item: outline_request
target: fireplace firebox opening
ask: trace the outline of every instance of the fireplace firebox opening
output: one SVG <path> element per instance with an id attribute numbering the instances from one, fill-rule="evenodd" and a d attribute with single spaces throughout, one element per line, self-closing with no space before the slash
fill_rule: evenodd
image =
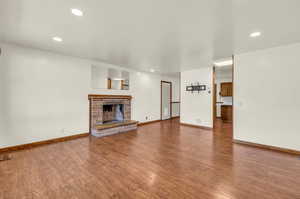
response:
<path id="1" fill-rule="evenodd" d="M 103 124 L 111 123 L 122 122 L 124 121 L 124 104 L 104 104 L 103 107 Z"/>

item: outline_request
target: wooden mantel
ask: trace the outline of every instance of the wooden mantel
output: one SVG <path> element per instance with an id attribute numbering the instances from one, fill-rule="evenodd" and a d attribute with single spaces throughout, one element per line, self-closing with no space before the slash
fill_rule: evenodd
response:
<path id="1" fill-rule="evenodd" d="M 89 94 L 88 97 L 89 100 L 94 99 L 127 99 L 131 100 L 132 98 L 132 96 L 128 95 L 103 95 Z"/>

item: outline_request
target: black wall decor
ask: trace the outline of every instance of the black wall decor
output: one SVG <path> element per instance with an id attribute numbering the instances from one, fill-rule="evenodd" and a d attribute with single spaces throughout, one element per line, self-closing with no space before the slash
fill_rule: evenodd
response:
<path id="1" fill-rule="evenodd" d="M 193 91 L 193 86 L 186 86 L 186 91 Z"/>
<path id="2" fill-rule="evenodd" d="M 198 82 L 197 85 L 190 84 L 192 85 L 190 86 L 186 86 L 186 91 L 189 91 L 193 93 L 194 91 L 198 91 L 198 93 L 201 91 L 205 91 L 206 89 L 206 85 L 200 85 Z"/>

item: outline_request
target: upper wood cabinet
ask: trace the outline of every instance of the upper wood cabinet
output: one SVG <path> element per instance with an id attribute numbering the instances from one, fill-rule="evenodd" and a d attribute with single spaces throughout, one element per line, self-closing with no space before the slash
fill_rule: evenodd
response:
<path id="1" fill-rule="evenodd" d="M 223 82 L 225 83 L 221 83 L 221 91 L 220 95 L 223 97 L 229 97 L 233 95 L 233 93 L 232 82 Z"/>

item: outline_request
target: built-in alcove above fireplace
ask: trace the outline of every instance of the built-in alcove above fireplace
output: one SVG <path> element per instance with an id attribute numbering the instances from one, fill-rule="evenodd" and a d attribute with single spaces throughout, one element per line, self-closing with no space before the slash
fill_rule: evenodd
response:
<path id="1" fill-rule="evenodd" d="M 95 136 L 100 137 L 117 133 L 133 130 L 137 129 L 137 121 L 131 121 L 131 101 L 132 97 L 125 95 L 89 95 L 90 107 L 90 133 Z"/>

